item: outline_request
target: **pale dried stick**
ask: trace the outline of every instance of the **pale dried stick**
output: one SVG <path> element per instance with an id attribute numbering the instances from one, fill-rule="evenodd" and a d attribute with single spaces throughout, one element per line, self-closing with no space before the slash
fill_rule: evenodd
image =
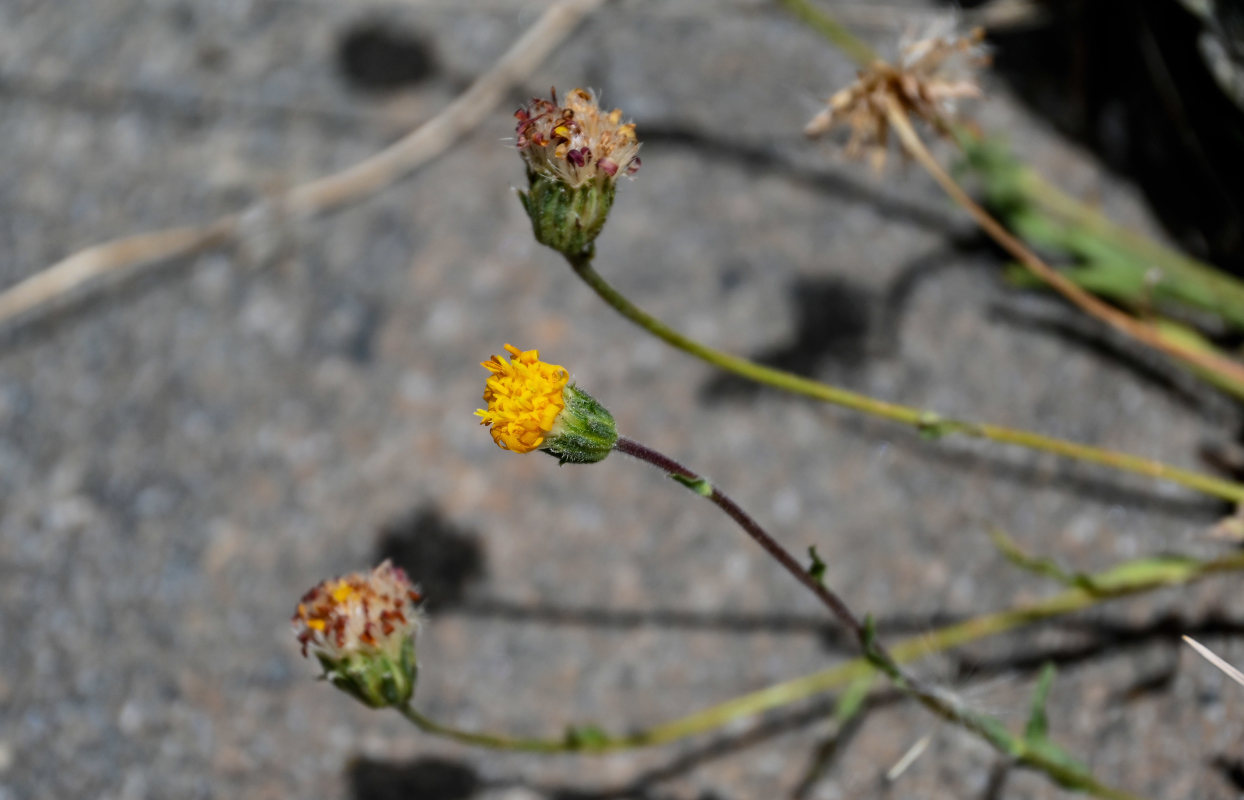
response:
<path id="1" fill-rule="evenodd" d="M 1204 658 L 1237 683 L 1244 686 L 1244 674 L 1208 648 L 1190 636 L 1184 634 L 1183 640 L 1192 647 Z"/>
<path id="2" fill-rule="evenodd" d="M 176 228 L 124 237 L 83 249 L 8 288 L 0 296 L 0 329 L 19 319 L 27 321 L 62 297 L 100 285 L 104 278 L 119 278 L 163 261 L 224 246 L 239 237 L 246 220 L 274 207 L 285 219 L 315 216 L 355 202 L 388 187 L 440 153 L 470 129 L 480 124 L 513 86 L 534 71 L 587 14 L 602 5 L 605 0 L 564 0 L 551 5 L 493 66 L 441 112 L 387 148 L 342 171 L 295 187 L 283 194 L 202 226 Z"/>

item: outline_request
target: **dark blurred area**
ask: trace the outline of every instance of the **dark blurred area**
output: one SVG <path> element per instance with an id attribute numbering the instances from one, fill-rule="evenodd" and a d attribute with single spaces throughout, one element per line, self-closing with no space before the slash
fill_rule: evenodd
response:
<path id="1" fill-rule="evenodd" d="M 480 776 L 468 765 L 446 759 L 430 757 L 416 760 L 410 763 L 396 765 L 364 758 L 354 761 L 349 768 L 349 777 L 353 796 L 359 800 L 404 800 L 409 797 L 424 800 L 466 800 L 475 796 L 480 788 Z"/>
<path id="2" fill-rule="evenodd" d="M 353 88 L 368 92 L 389 92 L 404 89 L 424 82 L 436 72 L 436 63 L 430 44 L 421 34 L 407 27 L 395 25 L 391 22 L 377 18 L 357 23 L 344 33 L 338 44 L 338 63 L 342 74 Z"/>
<path id="3" fill-rule="evenodd" d="M 461 604 L 468 586 L 484 576 L 484 555 L 476 534 L 457 526 L 437 509 L 429 506 L 420 508 L 389 522 L 381 528 L 376 561 L 389 559 L 408 573 L 426 597 L 426 608 L 431 611 L 441 611 Z"/>
<path id="4" fill-rule="evenodd" d="M 1172 236 L 1190 253 L 1237 274 L 1244 274 L 1244 6 L 1236 0 L 1048 0 L 1036 3 L 1009 24 L 990 29 L 989 39 L 995 50 L 995 70 L 1018 94 L 1062 132 L 1095 151 L 1104 165 L 1136 182 Z M 971 10 L 1000 3 L 964 2 Z"/>

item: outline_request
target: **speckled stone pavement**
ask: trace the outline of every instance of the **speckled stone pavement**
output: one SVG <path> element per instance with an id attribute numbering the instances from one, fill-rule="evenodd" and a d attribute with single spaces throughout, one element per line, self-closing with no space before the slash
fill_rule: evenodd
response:
<path id="1" fill-rule="evenodd" d="M 625 732 L 840 662 L 851 652 L 812 600 L 711 507 L 622 456 L 588 468 L 499 452 L 474 419 L 485 372 L 476 365 L 507 342 L 539 348 L 612 409 L 624 431 L 708 473 L 797 552 L 817 543 L 834 586 L 892 639 L 1052 590 L 1008 566 L 984 535 L 998 525 L 1030 548 L 1087 571 L 1148 552 L 1213 552 L 1203 533 L 1225 509 L 1175 488 L 982 443 L 926 442 L 906 429 L 737 383 L 649 338 L 611 312 L 532 239 L 513 191 L 523 169 L 507 145 L 513 106 L 551 86 L 591 85 L 638 122 L 645 167 L 621 192 L 599 247 L 599 270 L 651 312 L 707 342 L 892 400 L 1205 467 L 1198 449 L 1237 430 L 1240 414 L 1157 359 L 1107 335 L 1049 298 L 1004 287 L 998 257 L 917 169 L 896 164 L 881 178 L 799 134 L 820 99 L 852 77 L 849 63 L 763 0 L 626 0 L 600 11 L 479 129 L 398 187 L 314 224 L 274 223 L 231 248 L 180 260 L 4 335 L 0 365 L 0 799 L 31 798 L 670 798 L 731 800 L 790 796 L 830 728 L 827 698 L 667 748 L 603 757 L 496 755 L 429 738 L 318 683 L 289 633 L 296 598 L 319 579 L 395 557 L 431 596 L 417 700 L 431 716 L 465 727 L 550 736 L 577 722 Z M 8 0 L 0 8 L 0 282 L 6 286 L 77 249 L 117 235 L 199 222 L 362 159 L 443 107 L 535 18 L 543 2 L 252 0 Z M 1037 668 L 1048 657 L 1063 664 L 1051 698 L 1052 734 L 1107 781 L 1153 798 L 1231 798 L 1244 725 L 1244 693 L 1176 643 L 1182 621 L 1228 659 L 1244 663 L 1237 581 L 1222 580 L 1129 602 L 919 664 L 918 673 L 1020 727 Z M 809 798 L 1059 798 L 1041 775 L 1000 772 L 990 749 L 907 703 L 888 700 L 868 714 Z M 979 117 L 1054 181 L 1131 225 L 1156 229 L 1134 194 L 992 85 Z M 929 749 L 892 785 L 883 774 L 924 735 Z M 377 47 L 403 55 L 399 70 L 368 60 Z"/>

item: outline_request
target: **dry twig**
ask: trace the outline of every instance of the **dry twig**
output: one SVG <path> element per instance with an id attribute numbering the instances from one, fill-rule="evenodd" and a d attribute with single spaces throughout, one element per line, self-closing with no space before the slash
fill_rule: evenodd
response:
<path id="1" fill-rule="evenodd" d="M 1196 652 L 1237 683 L 1244 686 L 1244 674 L 1223 659 L 1207 647 L 1191 637 L 1184 634 L 1183 640 L 1197 651 Z"/>
<path id="2" fill-rule="evenodd" d="M 480 124 L 512 86 L 531 73 L 576 26 L 584 16 L 603 4 L 604 0 L 562 0 L 550 6 L 541 16 L 486 73 L 436 116 L 384 150 L 340 172 L 297 186 L 288 192 L 202 226 L 176 228 L 124 237 L 83 249 L 25 279 L 0 294 L 0 329 L 18 320 L 28 321 L 69 294 L 97 287 L 106 279 L 118 279 L 172 258 L 187 256 L 226 245 L 240 237 L 247 220 L 276 208 L 285 219 L 310 217 L 340 208 L 382 191 L 443 151 L 466 131 Z"/>

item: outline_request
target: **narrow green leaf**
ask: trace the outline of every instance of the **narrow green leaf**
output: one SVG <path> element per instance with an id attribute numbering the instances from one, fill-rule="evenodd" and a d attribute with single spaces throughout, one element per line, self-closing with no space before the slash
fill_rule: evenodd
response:
<path id="1" fill-rule="evenodd" d="M 1125 563 L 1093 576 L 1092 582 L 1097 591 L 1105 593 L 1130 589 L 1140 586 L 1175 583 L 1187 580 L 1199 568 L 1199 563 L 1194 559 L 1181 556 L 1159 556 Z"/>
<path id="2" fill-rule="evenodd" d="M 816 545 L 808 546 L 808 551 L 811 561 L 811 565 L 808 570 L 808 574 L 819 584 L 824 584 L 824 577 L 826 570 L 826 564 L 822 561 L 817 552 Z"/>
<path id="3" fill-rule="evenodd" d="M 954 432 L 958 426 L 954 423 L 946 421 L 939 415 L 933 412 L 924 412 L 920 416 L 916 424 L 919 435 L 926 440 L 934 441 Z"/>
<path id="4" fill-rule="evenodd" d="M 1065 750 L 1049 740 L 1037 740 L 1029 743 L 1025 754 L 1019 758 L 1020 763 L 1030 765 L 1040 769 L 1063 788 L 1079 791 L 1090 791 L 1097 783 L 1088 767 L 1075 759 Z"/>
<path id="5" fill-rule="evenodd" d="M 876 635 L 875 620 L 871 614 L 866 614 L 863 623 L 863 645 L 866 650 L 872 650 L 875 644 Z"/>
<path id="6" fill-rule="evenodd" d="M 1048 697 L 1056 672 L 1055 666 L 1048 661 L 1042 669 L 1035 688 L 1030 706 L 1029 718 L 1025 730 L 1025 738 L 1031 743 L 1039 741 L 1046 741 L 1048 737 L 1048 719 L 1046 709 Z"/>
<path id="7" fill-rule="evenodd" d="M 703 478 L 692 479 L 678 474 L 670 473 L 672 479 L 695 492 L 701 496 L 707 498 L 712 496 L 713 490 L 710 482 Z"/>
<path id="8" fill-rule="evenodd" d="M 994 528 L 987 532 L 991 540 L 1000 553 L 1015 566 L 1038 575 L 1051 578 L 1065 585 L 1079 585 L 1081 577 L 1063 570 L 1052 560 L 1033 556 L 1022 549 L 1019 544 L 1002 530 Z"/>
<path id="9" fill-rule="evenodd" d="M 600 727 L 590 725 L 570 726 L 565 730 L 565 743 L 568 748 L 577 749 L 589 749 L 602 746 L 609 741 L 609 737 Z"/>
<path id="10" fill-rule="evenodd" d="M 865 702 L 876 680 L 876 673 L 871 672 L 855 679 L 849 684 L 839 697 L 835 705 L 833 716 L 834 721 L 839 725 L 843 725 L 861 712 Z"/>

